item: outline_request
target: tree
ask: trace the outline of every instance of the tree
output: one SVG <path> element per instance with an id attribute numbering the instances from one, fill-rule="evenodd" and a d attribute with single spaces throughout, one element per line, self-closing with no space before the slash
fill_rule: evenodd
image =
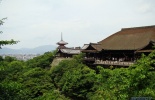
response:
<path id="1" fill-rule="evenodd" d="M 95 80 L 96 82 L 96 74 L 94 70 L 89 68 L 89 67 L 83 64 L 82 65 L 81 59 L 82 55 L 77 55 L 71 60 L 65 60 L 59 63 L 60 64 L 56 66 L 51 69 L 51 78 L 54 84 L 57 89 L 58 90 L 64 95 L 69 98 L 73 100 L 85 100 L 90 96 L 88 95 L 91 91 L 91 93 L 95 92 L 92 90 Z"/>
<path id="2" fill-rule="evenodd" d="M 48 70 L 40 68 L 27 68 L 25 69 L 24 69 L 22 73 L 23 73 L 19 78 L 21 83 L 23 84 L 23 88 L 21 92 L 19 93 L 21 98 L 22 98 L 22 100 L 25 98 L 27 99 L 25 100 L 31 100 L 33 98 L 38 98 L 42 97 L 45 93 L 50 93 L 48 92 L 54 89 L 54 85 L 52 84 L 50 76 L 48 74 Z"/>
<path id="3" fill-rule="evenodd" d="M 10 40 L 0 40 L 0 48 L 1 50 L 1 46 L 8 45 L 10 45 L 18 43 L 20 41 L 16 41 L 12 39 Z M 0 21 L 0 26 L 4 24 L 4 20 L 8 19 L 6 18 L 2 18 Z M 1 2 L 3 0 L 0 0 L 0 4 Z M 1 30 L 0 33 L 3 33 Z"/>
<path id="4" fill-rule="evenodd" d="M 22 84 L 21 84 L 17 82 L 9 81 L 10 82 L 6 81 L 2 81 L 4 82 L 0 82 L 0 94 L 1 92 L 0 96 L 0 100 L 18 100 L 21 98 L 18 96 L 18 92 L 21 91 Z"/>
<path id="5" fill-rule="evenodd" d="M 90 95 L 91 98 L 99 99 L 112 100 L 128 100 L 132 97 L 150 97 L 155 98 L 155 76 L 154 78 L 155 74 L 154 68 L 155 66 L 155 51 L 151 53 L 148 56 L 142 55 L 141 59 L 140 59 L 133 65 L 128 68 L 117 68 L 112 70 L 110 69 L 106 69 L 98 66 L 99 72 L 99 73 L 97 76 L 97 81 L 95 84 L 94 89 L 96 90 L 92 96 Z"/>
<path id="6" fill-rule="evenodd" d="M 16 41 L 12 39 L 10 40 L 0 40 L 0 49 L 1 47 L 1 46 L 14 44 L 18 43 L 20 41 Z M 4 20 L 8 18 L 4 18 L 0 20 L 0 26 L 4 24 Z M 1 34 L 3 32 L 1 31 L 0 31 Z"/>
<path id="7" fill-rule="evenodd" d="M 50 68 L 50 65 L 54 58 L 54 55 L 56 55 L 52 52 L 45 52 L 44 54 L 36 57 L 27 61 L 26 63 L 28 64 L 26 65 L 32 68 L 36 67 L 45 68 Z"/>
<path id="8" fill-rule="evenodd" d="M 4 58 L 1 62 L 0 60 L 0 94 L 0 100 L 50 100 L 56 96 L 54 95 L 58 96 L 55 98 L 63 98 L 59 100 L 64 100 L 65 97 L 59 93 L 55 91 L 56 92 L 50 92 L 55 90 L 54 85 L 53 85 L 49 74 L 49 70 L 38 67 L 32 68 L 27 66 L 26 62 L 21 61 L 12 59 L 10 57 L 6 57 L 8 58 Z M 49 96 L 51 97 L 48 97 Z"/>
<path id="9" fill-rule="evenodd" d="M 141 59 L 140 59 L 135 63 L 137 64 L 135 64 L 129 68 L 130 72 L 130 92 L 131 90 L 130 95 L 133 96 L 150 96 L 154 98 L 155 98 L 155 86 L 154 81 L 155 83 L 155 76 L 154 78 L 155 72 L 154 70 L 155 66 L 155 51 L 154 51 L 147 56 L 143 55 L 142 55 Z"/>

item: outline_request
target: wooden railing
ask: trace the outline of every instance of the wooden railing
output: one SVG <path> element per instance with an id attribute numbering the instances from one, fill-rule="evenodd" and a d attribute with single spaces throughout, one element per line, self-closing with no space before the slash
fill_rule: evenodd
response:
<path id="1" fill-rule="evenodd" d="M 85 58 L 82 60 L 89 61 L 95 61 L 95 58 L 91 57 L 93 58 Z"/>
<path id="2" fill-rule="evenodd" d="M 125 66 L 129 66 L 134 64 L 134 62 L 128 62 L 126 61 L 127 62 L 123 61 L 119 62 L 121 61 L 107 61 L 99 60 L 95 60 L 95 63 L 93 64 L 104 65 L 114 65 Z"/>

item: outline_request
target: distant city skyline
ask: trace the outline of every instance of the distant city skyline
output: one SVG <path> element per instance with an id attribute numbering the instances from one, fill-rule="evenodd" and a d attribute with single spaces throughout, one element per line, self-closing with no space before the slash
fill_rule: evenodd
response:
<path id="1" fill-rule="evenodd" d="M 12 39 L 20 41 L 18 44 L 7 46 L 2 46 L 16 49 L 23 48 L 34 48 L 43 45 L 54 45 L 61 40 L 61 31 L 63 35 L 63 40 L 68 43 L 67 47 L 75 47 L 80 46 L 81 48 L 84 44 L 92 42 L 98 42 L 115 33 L 121 30 L 121 28 L 125 28 L 145 26 L 155 25 L 155 0 L 2 0 L 0 4 L 0 19 L 7 17 L 5 21 L 4 25 L 0 26 L 0 31 L 3 31 L 3 34 L 0 34 L 0 40 L 8 40 Z"/>

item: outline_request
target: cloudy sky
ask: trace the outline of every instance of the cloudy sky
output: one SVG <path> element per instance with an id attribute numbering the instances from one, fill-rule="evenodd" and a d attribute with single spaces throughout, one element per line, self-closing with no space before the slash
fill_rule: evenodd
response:
<path id="1" fill-rule="evenodd" d="M 7 40 L 12 39 L 21 41 L 18 44 L 4 47 L 17 48 L 15 49 L 22 48 L 32 48 L 43 45 L 56 45 L 56 42 L 60 41 L 62 31 L 63 35 L 63 40 L 69 43 L 68 47 L 78 46 L 82 46 L 87 43 L 93 42 L 97 42 L 116 32 L 121 30 L 121 28 L 134 27 L 144 26 L 155 25 L 155 0 L 2 0 L 0 4 L 0 19 L 7 17 L 3 26 L 0 26 L 0 30 L 4 32 L 0 36 L 0 40 Z"/>

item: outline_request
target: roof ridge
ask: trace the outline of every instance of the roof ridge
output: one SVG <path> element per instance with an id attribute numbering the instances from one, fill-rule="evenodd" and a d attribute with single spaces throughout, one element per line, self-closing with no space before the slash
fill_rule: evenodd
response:
<path id="1" fill-rule="evenodd" d="M 135 29 L 140 29 L 151 28 L 155 28 L 155 25 L 150 25 L 152 26 L 144 26 L 136 27 L 124 28 L 120 29 L 122 30 Z"/>

